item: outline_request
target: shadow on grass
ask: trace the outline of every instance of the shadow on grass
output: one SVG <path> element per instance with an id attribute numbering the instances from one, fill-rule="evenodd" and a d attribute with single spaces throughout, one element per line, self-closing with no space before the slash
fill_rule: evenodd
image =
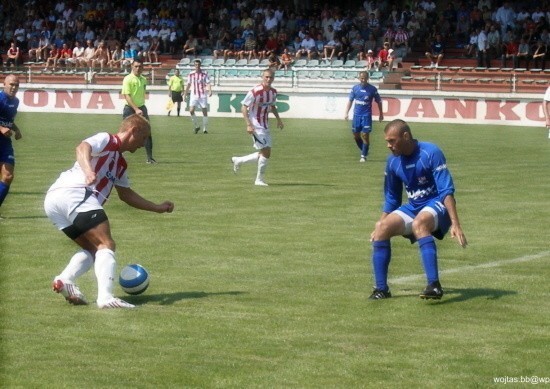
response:
<path id="1" fill-rule="evenodd" d="M 35 215 L 31 215 L 29 216 L 2 216 L 3 219 L 13 220 L 34 219 L 47 219 L 47 216 L 45 215 L 39 215 L 41 216 Z"/>
<path id="2" fill-rule="evenodd" d="M 156 294 L 151 295 L 147 294 L 135 296 L 127 296 L 123 299 L 133 304 L 159 303 L 159 305 L 170 305 L 176 302 L 184 300 L 193 299 L 203 298 L 220 295 L 231 295 L 235 296 L 248 293 L 246 292 L 238 291 L 234 291 L 211 293 L 195 291 L 189 292 L 181 292 L 162 294 Z"/>
<path id="3" fill-rule="evenodd" d="M 302 182 L 295 182 L 293 183 L 270 183 L 269 185 L 274 187 L 279 186 L 302 186 L 307 187 L 305 186 L 320 187 L 334 187 L 338 185 L 332 184 L 310 183 Z"/>
<path id="4" fill-rule="evenodd" d="M 456 303 L 465 301 L 477 298 L 483 298 L 487 300 L 496 300 L 502 297 L 517 294 L 517 291 L 502 290 L 498 289 L 478 288 L 464 288 L 458 289 L 448 288 L 444 288 L 445 295 L 442 300 L 434 300 L 439 304 L 443 304 Z"/>

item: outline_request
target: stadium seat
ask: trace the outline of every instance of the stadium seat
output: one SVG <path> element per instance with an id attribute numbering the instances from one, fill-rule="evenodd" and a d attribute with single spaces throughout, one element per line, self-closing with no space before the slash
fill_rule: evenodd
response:
<path id="1" fill-rule="evenodd" d="M 319 65 L 319 60 L 315 59 L 311 59 L 310 61 L 309 59 L 306 65 L 308 67 L 318 67 Z"/>
<path id="2" fill-rule="evenodd" d="M 368 63 L 367 62 L 366 60 L 360 60 L 356 62 L 355 67 L 358 68 L 366 68 Z"/>
<path id="3" fill-rule="evenodd" d="M 220 74 L 220 77 L 226 78 L 230 78 L 237 77 L 238 75 L 238 70 L 234 69 L 224 69 L 226 70 L 221 70 L 219 74 Z"/>
<path id="4" fill-rule="evenodd" d="M 212 63 L 212 66 L 218 67 L 223 65 L 224 63 L 224 59 L 222 58 L 216 58 L 218 59 L 214 59 Z"/>
<path id="5" fill-rule="evenodd" d="M 228 58 L 224 63 L 223 66 L 235 66 L 236 62 L 236 59 L 232 58 Z"/>
<path id="6" fill-rule="evenodd" d="M 370 73 L 369 78 L 373 80 L 382 80 L 384 77 L 384 72 L 380 71 L 374 71 Z"/>
<path id="7" fill-rule="evenodd" d="M 309 71 L 306 73 L 306 77 L 311 79 L 315 79 L 320 78 L 321 74 L 321 71 L 317 70 L 311 70 L 313 71 Z"/>
<path id="8" fill-rule="evenodd" d="M 266 58 L 264 59 L 263 60 L 259 62 L 259 66 L 263 67 L 268 66 L 270 62 L 269 59 Z"/>
<path id="9" fill-rule="evenodd" d="M 190 58 L 186 57 L 187 58 L 183 58 L 179 61 L 178 65 L 185 66 L 190 64 Z"/>
<path id="10" fill-rule="evenodd" d="M 249 60 L 247 65 L 250 66 L 259 66 L 259 59 L 251 59 Z"/>
<path id="11" fill-rule="evenodd" d="M 355 67 L 356 63 L 356 61 L 354 60 L 347 60 L 344 64 L 343 66 L 347 68 L 351 67 Z"/>
<path id="12" fill-rule="evenodd" d="M 239 77 L 250 77 L 251 71 L 247 69 L 238 69 L 237 72 L 236 76 Z"/>
<path id="13" fill-rule="evenodd" d="M 321 72 L 320 78 L 325 79 L 331 79 L 333 77 L 334 73 L 332 70 L 325 70 Z"/>
<path id="14" fill-rule="evenodd" d="M 254 78 L 260 78 L 262 74 L 262 70 L 260 69 L 256 70 L 249 70 L 249 77 Z"/>
<path id="15" fill-rule="evenodd" d="M 336 79 L 345 79 L 346 77 L 346 72 L 344 71 L 334 71 L 333 76 Z"/>
<path id="16" fill-rule="evenodd" d="M 333 60 L 331 64 L 329 65 L 332 67 L 342 67 L 344 65 L 344 61 L 342 60 L 340 60 L 336 59 L 338 60 Z"/>
<path id="17" fill-rule="evenodd" d="M 201 60 L 201 66 L 205 67 L 206 66 L 211 66 L 213 62 L 213 59 L 211 58 L 205 58 Z"/>
<path id="18" fill-rule="evenodd" d="M 238 59 L 240 60 L 236 61 L 235 66 L 246 66 L 248 64 L 248 60 L 246 59 Z"/>
<path id="19" fill-rule="evenodd" d="M 305 67 L 307 63 L 307 60 L 305 59 L 297 59 L 294 63 L 293 67 Z"/>

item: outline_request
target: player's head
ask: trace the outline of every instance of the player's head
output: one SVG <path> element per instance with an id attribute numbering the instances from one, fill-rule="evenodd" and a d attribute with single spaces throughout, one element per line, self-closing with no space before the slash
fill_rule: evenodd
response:
<path id="1" fill-rule="evenodd" d="M 366 85 L 368 83 L 369 79 L 369 75 L 368 71 L 361 71 L 360 73 L 359 71 L 358 78 L 359 80 L 362 85 Z"/>
<path id="2" fill-rule="evenodd" d="M 262 73 L 262 84 L 266 87 L 270 87 L 274 79 L 274 71 L 271 69 L 264 69 Z"/>
<path id="3" fill-rule="evenodd" d="M 16 94 L 19 88 L 19 79 L 16 75 L 12 74 L 10 74 L 5 77 L 4 82 L 4 87 L 3 89 L 6 94 L 11 98 L 15 97 Z"/>
<path id="4" fill-rule="evenodd" d="M 133 61 L 131 66 L 132 70 L 132 73 L 135 75 L 141 75 L 141 74 L 143 70 L 143 61 L 138 55 Z"/>
<path id="5" fill-rule="evenodd" d="M 194 65 L 196 69 L 200 69 L 201 67 L 201 60 L 199 59 L 195 59 L 194 61 Z"/>
<path id="6" fill-rule="evenodd" d="M 385 140 L 389 149 L 395 156 L 404 155 L 410 155 L 414 150 L 415 144 L 410 127 L 406 122 L 400 119 L 395 119 L 387 124 L 384 131 Z"/>
<path id="7" fill-rule="evenodd" d="M 134 114 L 124 119 L 119 128 L 118 135 L 121 141 L 121 146 L 120 148 L 121 152 L 128 151 L 132 153 L 144 146 L 146 140 L 151 134 L 151 129 L 149 121 L 141 115 Z"/>

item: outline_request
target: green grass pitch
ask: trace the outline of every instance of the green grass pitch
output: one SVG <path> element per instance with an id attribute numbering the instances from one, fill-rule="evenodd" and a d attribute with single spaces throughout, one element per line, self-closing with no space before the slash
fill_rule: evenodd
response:
<path id="1" fill-rule="evenodd" d="M 438 244 L 441 278 L 446 294 L 441 301 L 429 302 L 417 298 L 425 283 L 416 245 L 395 237 L 389 278 L 394 298 L 384 301 L 368 301 L 372 285 L 369 235 L 380 214 L 384 162 L 387 155 L 380 122 L 375 124 L 369 161 L 360 165 L 359 153 L 352 140 L 348 121 L 286 120 L 283 132 L 273 128 L 274 147 L 266 178 L 269 188 L 254 187 L 255 165 L 244 165 L 237 176 L 232 173 L 230 157 L 253 151 L 241 119 L 210 118 L 210 135 L 193 134 L 190 118 L 152 117 L 156 165 L 146 165 L 144 149 L 127 156 L 133 189 L 153 201 L 172 200 L 177 205 L 173 214 L 154 214 L 135 210 L 123 204 L 114 193 L 105 206 L 117 245 L 117 268 L 137 261 L 151 271 L 151 286 L 142 296 L 125 296 L 117 284 L 117 295 L 140 306 L 134 310 L 99 310 L 95 305 L 72 307 L 49 289 L 52 279 L 66 264 L 76 247 L 50 224 L 42 209 L 44 193 L 60 172 L 74 163 L 74 147 L 84 138 L 102 130 L 115 131 L 121 116 L 20 113 L 17 120 L 25 138 L 15 143 L 17 163 L 15 181 L 1 211 L 0 232 L 1 294 L 0 387 L 144 388 L 263 388 L 476 388 L 491 387 L 502 377 L 550 377 L 548 358 L 550 354 L 550 246 L 548 242 L 550 141 L 544 128 L 411 123 L 415 137 L 441 145 L 456 184 L 459 215 L 470 245 L 463 250 L 449 237 Z M 90 271 L 78 283 L 89 300 L 96 301 L 96 280 Z"/>

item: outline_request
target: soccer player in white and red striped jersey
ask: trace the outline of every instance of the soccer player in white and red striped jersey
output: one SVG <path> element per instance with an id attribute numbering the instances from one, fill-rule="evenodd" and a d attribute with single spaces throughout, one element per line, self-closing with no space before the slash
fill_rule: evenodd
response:
<path id="1" fill-rule="evenodd" d="M 97 306 L 101 308 L 134 308 L 134 305 L 115 297 L 113 293 L 116 267 L 115 252 L 115 243 L 111 235 L 109 221 L 103 207 L 114 186 L 121 201 L 135 208 L 158 213 L 172 212 L 174 204 L 168 200 L 158 204 L 145 199 L 131 189 L 127 173 L 127 163 L 122 153 L 128 151 L 132 153 L 144 145 L 151 132 L 150 123 L 141 115 L 135 114 L 124 119 L 116 134 L 99 133 L 82 141 L 76 149 L 76 162 L 72 168 L 62 173 L 48 191 L 44 203 L 45 212 L 55 226 L 82 248 L 73 255 L 68 265 L 54 280 L 52 286 L 54 291 L 61 294 L 70 303 L 76 305 L 86 305 L 87 301 L 75 282 L 82 275 L 94 267 L 98 288 Z"/>
<path id="2" fill-rule="evenodd" d="M 274 80 L 274 71 L 267 69 L 262 72 L 262 83 L 249 91 L 242 102 L 242 113 L 247 126 L 246 129 L 248 134 L 252 135 L 254 148 L 258 151 L 248 155 L 239 157 L 232 157 L 233 169 L 235 173 L 239 170 L 241 164 L 249 162 L 257 162 L 258 165 L 255 185 L 260 186 L 268 186 L 264 180 L 265 171 L 271 154 L 272 141 L 268 123 L 268 115 L 271 111 L 277 119 L 277 127 L 283 129 L 284 125 L 279 116 L 276 105 L 277 90 L 271 87 Z"/>
<path id="3" fill-rule="evenodd" d="M 197 134 L 200 130 L 200 126 L 197 118 L 195 114 L 195 108 L 197 107 L 201 108 L 203 115 L 203 120 L 202 125 L 204 134 L 208 133 L 207 127 L 208 123 L 208 114 L 207 110 L 208 104 L 208 97 L 212 97 L 212 92 L 210 79 L 207 73 L 202 71 L 201 66 L 201 60 L 197 58 L 194 62 L 195 70 L 187 76 L 187 81 L 184 93 L 184 98 L 185 100 L 190 93 L 189 104 L 189 110 L 194 128 L 194 133 Z"/>

